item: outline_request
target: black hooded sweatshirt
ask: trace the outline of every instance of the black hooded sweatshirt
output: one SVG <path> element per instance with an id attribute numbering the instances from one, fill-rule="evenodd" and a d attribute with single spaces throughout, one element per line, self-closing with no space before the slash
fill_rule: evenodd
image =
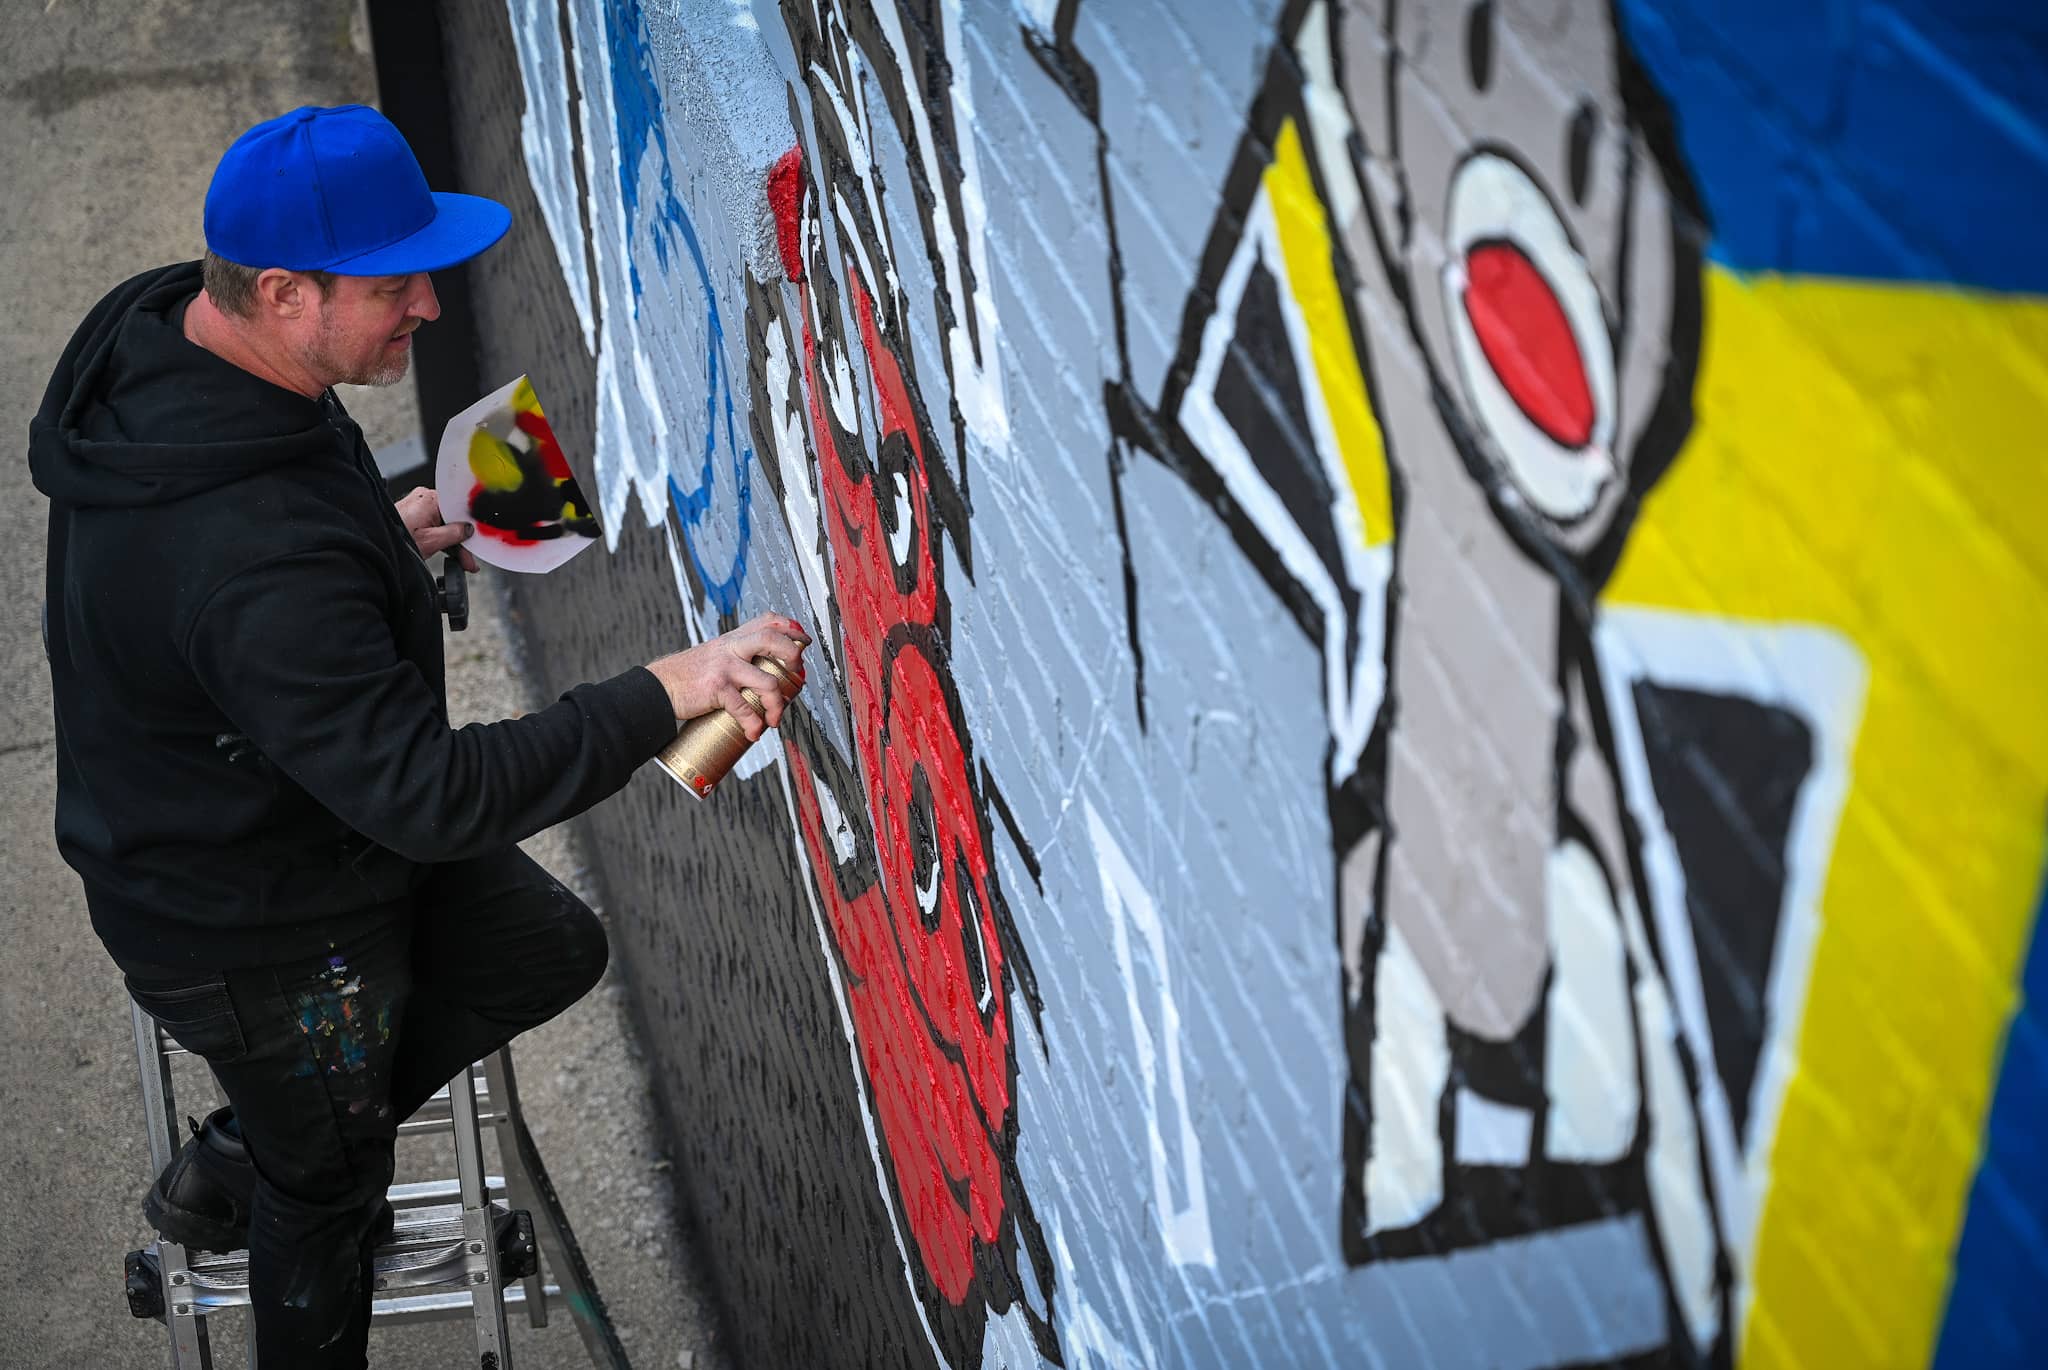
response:
<path id="1" fill-rule="evenodd" d="M 95 929 L 116 960 L 225 970 L 321 954 L 347 933 L 406 916 L 427 865 L 496 852 L 611 795 L 674 734 L 671 706 L 663 686 L 645 667 L 574 689 L 544 712 L 451 730 L 446 709 L 441 625 L 432 575 L 388 498 L 359 430 L 331 393 L 313 401 L 244 371 L 183 337 L 183 312 L 201 286 L 196 262 L 146 272 L 114 290 L 85 319 L 59 361 L 29 433 L 33 480 L 50 499 L 46 621 L 58 744 L 56 835 L 63 857 L 82 876 Z"/>

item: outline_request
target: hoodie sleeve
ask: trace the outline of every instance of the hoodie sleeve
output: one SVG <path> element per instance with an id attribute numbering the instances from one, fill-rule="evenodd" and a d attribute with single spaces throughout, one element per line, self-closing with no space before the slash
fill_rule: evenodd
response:
<path id="1" fill-rule="evenodd" d="M 599 683 L 576 686 L 548 709 L 514 719 L 453 729 L 443 720 L 435 694 L 416 666 L 400 655 L 370 583 L 351 554 L 337 549 L 293 553 L 246 568 L 216 590 L 193 619 L 186 656 L 199 681 L 225 715 L 283 772 L 354 829 L 407 858 L 422 863 L 463 859 L 501 848 L 581 812 L 617 791 L 675 734 L 667 690 L 642 666 Z"/>

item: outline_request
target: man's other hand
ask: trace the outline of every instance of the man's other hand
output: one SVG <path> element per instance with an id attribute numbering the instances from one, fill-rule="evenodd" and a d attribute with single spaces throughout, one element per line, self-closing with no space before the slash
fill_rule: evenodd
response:
<path id="1" fill-rule="evenodd" d="M 802 653 L 812 640 L 796 622 L 782 615 L 763 614 L 732 631 L 648 665 L 669 693 L 676 719 L 687 720 L 723 707 L 743 727 L 750 742 L 759 739 L 765 727 L 779 725 L 786 700 L 780 680 L 752 663 L 754 656 L 768 656 L 784 665 L 801 686 L 804 679 Z M 747 704 L 740 689 L 749 688 L 761 699 L 762 713 Z"/>
<path id="2" fill-rule="evenodd" d="M 411 533 L 422 558 L 429 558 L 436 553 L 455 547 L 460 564 L 466 572 L 474 574 L 480 569 L 473 555 L 458 545 L 474 534 L 474 525 L 469 523 L 448 524 L 443 522 L 436 491 L 419 486 L 397 501 L 396 508 L 403 523 Z"/>

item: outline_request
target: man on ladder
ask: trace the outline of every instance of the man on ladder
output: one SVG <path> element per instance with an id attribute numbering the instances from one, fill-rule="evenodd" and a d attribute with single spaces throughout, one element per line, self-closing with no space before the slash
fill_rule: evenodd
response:
<path id="1" fill-rule="evenodd" d="M 392 1223 L 386 1198 L 398 1125 L 454 1074 L 582 997 L 604 970 L 607 942 L 596 916 L 513 844 L 610 796 L 675 733 L 676 721 L 728 706 L 753 738 L 765 724 L 738 693 L 751 686 L 775 726 L 785 697 L 751 658 L 766 653 L 800 674 L 807 635 L 790 619 L 768 616 L 693 648 L 573 689 L 545 711 L 455 731 L 447 722 L 439 600 L 423 556 L 454 548 L 471 530 L 444 525 L 430 491 L 390 504 L 362 436 L 331 387 L 395 383 L 406 374 L 413 330 L 440 313 L 428 273 L 475 257 L 509 229 L 510 212 L 489 199 L 430 192 L 403 137 L 373 109 L 305 108 L 249 129 L 220 161 L 205 202 L 206 259 L 150 271 L 118 287 L 87 315 L 59 362 L 30 430 L 33 479 L 50 500 L 46 623 L 59 747 L 56 833 L 63 856 L 82 877 L 93 924 L 135 999 L 180 1044 L 207 1061 L 228 1100 L 159 1176 L 144 1209 L 167 1238 L 209 1250 L 246 1247 L 260 1363 L 302 1370 L 364 1366 L 371 1300 L 370 1259 Z"/>

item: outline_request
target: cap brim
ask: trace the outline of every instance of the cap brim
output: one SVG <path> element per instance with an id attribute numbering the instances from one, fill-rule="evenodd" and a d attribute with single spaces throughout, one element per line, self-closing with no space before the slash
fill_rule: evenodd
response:
<path id="1" fill-rule="evenodd" d="M 423 229 L 395 242 L 325 268 L 341 275 L 364 276 L 400 275 L 439 270 L 471 259 L 499 241 L 509 229 L 512 215 L 506 206 L 484 197 L 433 191 L 437 213 Z"/>

